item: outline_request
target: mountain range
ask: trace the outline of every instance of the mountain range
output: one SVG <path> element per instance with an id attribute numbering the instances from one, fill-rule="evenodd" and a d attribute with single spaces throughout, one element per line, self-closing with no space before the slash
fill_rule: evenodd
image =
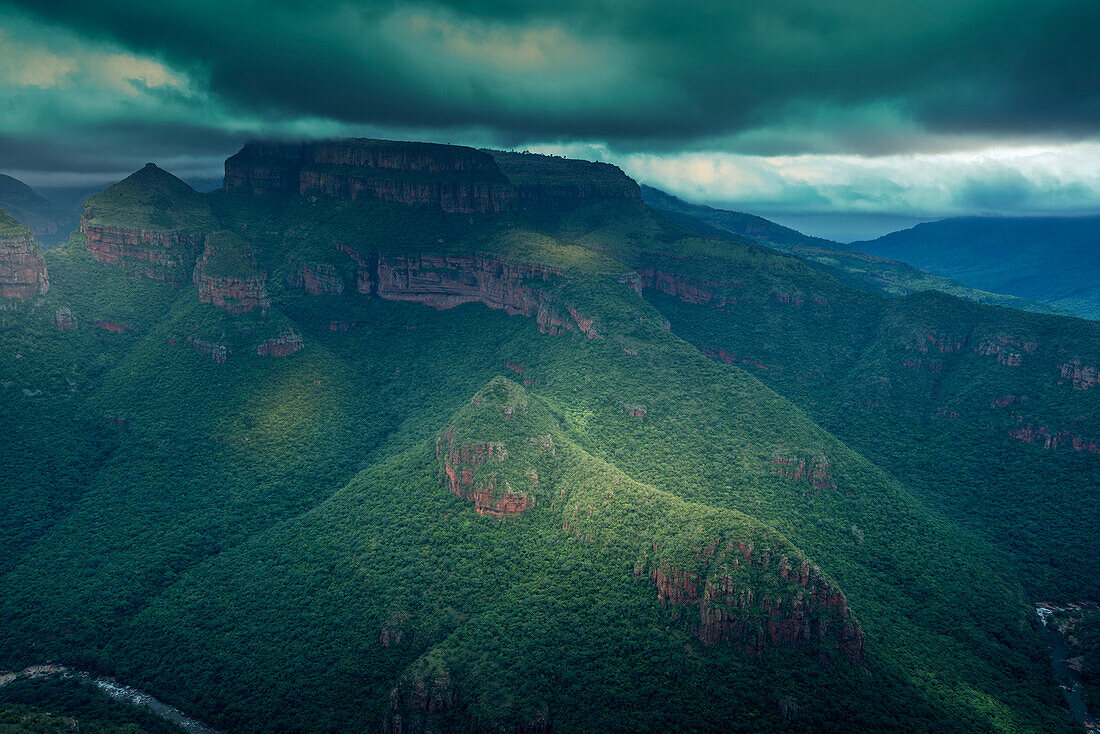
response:
<path id="1" fill-rule="evenodd" d="M 965 217 L 925 223 L 869 241 L 851 243 L 852 250 L 903 260 L 930 273 L 951 278 L 972 287 L 1038 301 L 1085 318 L 1100 319 L 1100 259 L 1096 254 L 1100 245 L 1100 217 Z"/>
<path id="2" fill-rule="evenodd" d="M 226 162 L 223 189 L 203 195 L 152 163 L 88 200 L 71 239 L 42 253 L 27 227 L 1 220 L 0 266 L 0 377 L 6 428 L 0 447 L 0 666 L 14 670 L 51 660 L 128 682 L 224 731 L 799 731 L 1074 732 L 1055 679 L 1034 603 L 1100 601 L 1100 557 L 1094 551 L 1100 496 L 1100 323 L 979 303 L 985 297 L 956 284 L 964 298 L 915 287 L 922 275 L 898 262 L 863 259 L 760 219 L 689 206 L 640 186 L 611 164 L 424 143 L 350 140 L 249 143 Z"/>

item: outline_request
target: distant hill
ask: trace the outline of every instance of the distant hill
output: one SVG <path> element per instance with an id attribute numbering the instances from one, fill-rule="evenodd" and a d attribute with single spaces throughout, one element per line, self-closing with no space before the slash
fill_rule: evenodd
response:
<path id="1" fill-rule="evenodd" d="M 17 220 L 29 228 L 40 243 L 46 246 L 60 244 L 68 240 L 70 233 L 77 227 L 78 218 L 75 212 L 66 210 L 39 195 L 33 189 L 17 179 L 7 175 L 0 174 L 0 207 L 8 212 Z"/>
<path id="2" fill-rule="evenodd" d="M 858 252 L 861 242 L 849 246 L 834 241 L 807 235 L 756 215 L 719 209 L 690 203 L 653 187 L 642 186 L 642 198 L 647 205 L 668 215 L 680 224 L 702 235 L 707 235 L 709 229 L 755 239 L 779 251 L 794 255 L 815 265 L 848 285 L 867 291 L 892 295 L 905 295 L 925 291 L 938 291 L 984 304 L 1004 306 L 1041 313 L 1068 313 L 1068 310 L 1036 301 L 970 287 L 940 274 L 932 274 L 901 260 Z"/>
<path id="3" fill-rule="evenodd" d="M 1100 217 L 974 217 L 949 219 L 923 224 L 869 241 L 851 243 L 850 249 L 903 260 L 932 273 L 952 278 L 968 286 L 1018 296 L 1058 307 L 1074 314 L 1093 319 L 1100 318 Z"/>

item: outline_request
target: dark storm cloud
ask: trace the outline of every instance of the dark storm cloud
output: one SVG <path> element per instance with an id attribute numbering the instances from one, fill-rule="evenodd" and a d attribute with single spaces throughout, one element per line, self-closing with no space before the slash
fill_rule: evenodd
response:
<path id="1" fill-rule="evenodd" d="M 569 1 L 552 3 L 456 0 L 447 3 L 247 2 L 34 0 L 13 3 L 22 12 L 160 59 L 201 79 L 229 109 L 275 118 L 308 116 L 352 123 L 428 128 L 480 127 L 494 132 L 503 143 L 555 139 L 603 139 L 623 149 L 722 144 L 731 150 L 793 153 L 826 149 L 878 153 L 928 145 L 922 134 L 1080 137 L 1095 134 L 1100 117 L 1099 50 L 1092 37 L 1100 22 L 1100 4 L 1089 2 L 948 1 L 792 0 L 764 3 Z M 838 135 L 800 142 L 798 136 L 768 134 L 813 109 L 858 110 L 867 105 L 884 105 L 916 127 L 914 136 L 842 135 L 850 121 L 837 117 Z"/>

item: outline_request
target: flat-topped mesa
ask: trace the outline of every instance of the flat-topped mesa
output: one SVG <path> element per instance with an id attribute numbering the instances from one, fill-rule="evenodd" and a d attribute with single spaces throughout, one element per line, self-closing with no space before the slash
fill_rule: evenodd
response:
<path id="1" fill-rule="evenodd" d="M 258 268 L 253 248 L 244 239 L 229 231 L 219 231 L 207 236 L 203 255 L 196 264 L 192 279 L 199 292 L 199 300 L 225 310 L 234 315 L 246 313 L 255 309 L 267 310 L 271 303 L 266 286 L 266 273 Z"/>
<path id="2" fill-rule="evenodd" d="M 641 200 L 641 194 L 639 185 L 615 165 L 539 154 L 498 151 L 489 151 L 502 172 L 513 185 L 521 208 L 559 208 L 593 201 L 614 199 Z"/>
<path id="3" fill-rule="evenodd" d="M 80 225 L 92 257 L 102 264 L 125 269 L 133 274 L 176 284 L 184 283 L 191 265 L 204 245 L 205 234 L 218 228 L 206 200 L 181 180 L 150 163 L 119 183 L 90 198 L 84 205 Z"/>
<path id="4" fill-rule="evenodd" d="M 28 300 L 48 291 L 49 283 L 45 263 L 41 252 L 35 242 L 31 230 L 18 222 L 5 211 L 0 210 L 0 297 Z"/>
<path id="5" fill-rule="evenodd" d="M 288 195 L 316 196 L 343 200 L 380 200 L 412 205 L 432 206 L 454 213 L 498 213 L 515 209 L 515 191 L 489 154 L 472 148 L 439 144 L 361 139 L 342 139 L 299 143 L 251 142 L 226 161 L 224 187 L 227 193 L 241 193 L 257 197 Z"/>

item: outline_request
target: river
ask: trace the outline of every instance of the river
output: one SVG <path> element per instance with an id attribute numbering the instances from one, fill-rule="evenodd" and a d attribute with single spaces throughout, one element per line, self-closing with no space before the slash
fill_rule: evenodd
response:
<path id="1" fill-rule="evenodd" d="M 220 731 L 204 724 L 174 707 L 164 703 L 142 690 L 122 684 L 110 678 L 95 675 L 63 666 L 49 664 L 28 667 L 19 672 L 0 673 L 0 687 L 15 680 L 39 678 L 55 675 L 79 679 L 101 691 L 114 700 L 146 708 L 161 718 L 178 726 L 189 734 L 225 734 Z"/>
<path id="2" fill-rule="evenodd" d="M 1083 693 L 1083 686 L 1079 673 L 1067 664 L 1068 650 L 1064 635 L 1052 624 L 1047 624 L 1050 617 L 1055 611 L 1066 611 L 1066 608 L 1060 607 L 1041 601 L 1036 606 L 1036 612 L 1043 625 L 1043 635 L 1051 651 L 1052 665 L 1055 677 L 1063 690 L 1072 714 L 1084 727 L 1088 734 L 1100 734 L 1100 724 L 1089 711 Z"/>

